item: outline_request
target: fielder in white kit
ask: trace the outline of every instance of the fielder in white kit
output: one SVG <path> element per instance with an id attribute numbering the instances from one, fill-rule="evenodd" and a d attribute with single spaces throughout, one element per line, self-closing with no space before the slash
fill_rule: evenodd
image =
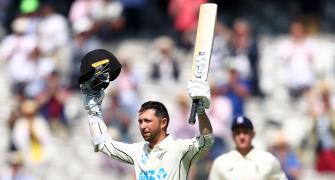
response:
<path id="1" fill-rule="evenodd" d="M 233 150 L 220 156 L 214 160 L 209 176 L 209 180 L 287 180 L 286 174 L 282 171 L 281 166 L 279 162 L 273 155 L 268 152 L 254 148 L 252 144 L 252 140 L 255 135 L 254 127 L 250 119 L 244 116 L 239 116 L 234 118 L 232 124 L 231 128 L 232 132 L 233 140 L 236 146 L 237 147 Z"/>
<path id="2" fill-rule="evenodd" d="M 210 105 L 210 89 L 206 81 L 200 80 L 194 80 L 189 82 L 187 87 L 189 95 L 193 99 L 199 99 L 201 103 L 197 110 L 200 135 L 192 139 L 179 139 L 175 140 L 172 136 L 167 133 L 167 128 L 169 124 L 169 115 L 167 110 L 162 103 L 155 101 L 150 101 L 143 103 L 139 111 L 138 122 L 140 131 L 145 141 L 137 143 L 131 144 L 116 141 L 111 138 L 107 132 L 107 128 L 102 118 L 101 103 L 104 97 L 104 90 L 97 91 L 91 89 L 91 85 L 87 82 L 81 84 L 80 87 L 82 92 L 84 105 L 88 112 L 88 120 L 93 144 L 95 148 L 95 151 L 99 151 L 121 162 L 131 164 L 135 166 L 136 179 L 141 180 L 186 180 L 191 164 L 213 145 L 212 128 L 205 111 Z M 187 124 L 187 120 L 185 120 L 185 125 Z"/>

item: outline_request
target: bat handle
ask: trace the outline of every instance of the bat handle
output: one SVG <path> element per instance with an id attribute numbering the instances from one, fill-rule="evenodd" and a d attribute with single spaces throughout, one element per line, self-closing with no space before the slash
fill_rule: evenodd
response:
<path id="1" fill-rule="evenodd" d="M 188 123 L 192 125 L 194 125 L 196 121 L 196 114 L 199 103 L 199 99 L 194 99 L 192 103 L 191 113 L 189 119 Z"/>

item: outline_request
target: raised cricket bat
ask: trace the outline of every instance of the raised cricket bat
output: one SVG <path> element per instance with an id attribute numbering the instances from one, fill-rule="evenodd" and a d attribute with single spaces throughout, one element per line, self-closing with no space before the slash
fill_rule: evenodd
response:
<path id="1" fill-rule="evenodd" d="M 217 5 L 213 3 L 205 3 L 200 6 L 199 17 L 195 43 L 193 60 L 192 71 L 192 80 L 197 79 L 207 80 L 211 54 L 214 34 L 217 10 Z M 195 99 L 197 100 L 193 100 L 192 105 L 191 112 L 189 120 L 189 124 L 195 124 L 196 118 L 196 111 L 198 106 L 199 100 Z"/>

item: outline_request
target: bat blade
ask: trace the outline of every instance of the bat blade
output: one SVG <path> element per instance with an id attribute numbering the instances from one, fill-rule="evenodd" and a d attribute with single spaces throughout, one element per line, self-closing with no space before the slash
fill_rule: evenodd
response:
<path id="1" fill-rule="evenodd" d="M 215 26 L 217 10 L 217 5 L 213 3 L 205 3 L 200 6 L 199 17 L 196 36 L 194 51 L 193 59 L 192 72 L 192 79 L 198 79 L 207 80 L 211 54 L 214 35 Z M 189 124 L 194 124 L 195 122 L 196 112 L 199 102 L 198 98 L 197 100 L 193 100 L 192 105 L 191 112 L 189 120 Z"/>

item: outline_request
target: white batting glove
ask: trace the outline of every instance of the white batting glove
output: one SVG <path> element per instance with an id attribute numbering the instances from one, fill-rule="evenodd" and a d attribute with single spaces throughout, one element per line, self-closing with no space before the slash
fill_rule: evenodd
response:
<path id="1" fill-rule="evenodd" d="M 200 79 L 197 79 L 189 81 L 187 87 L 188 93 L 192 100 L 199 99 L 200 101 L 200 102 L 197 109 L 197 113 L 200 114 L 210 107 L 210 89 L 208 83 L 205 81 Z"/>
<path id="2" fill-rule="evenodd" d="M 103 90 L 98 91 L 92 90 L 90 85 L 88 84 L 90 83 L 85 83 L 80 85 L 81 92 L 82 96 L 82 100 L 84 104 L 85 109 L 88 110 L 88 114 L 94 115 L 96 114 L 101 115 L 101 105 L 104 98 L 105 94 Z"/>

